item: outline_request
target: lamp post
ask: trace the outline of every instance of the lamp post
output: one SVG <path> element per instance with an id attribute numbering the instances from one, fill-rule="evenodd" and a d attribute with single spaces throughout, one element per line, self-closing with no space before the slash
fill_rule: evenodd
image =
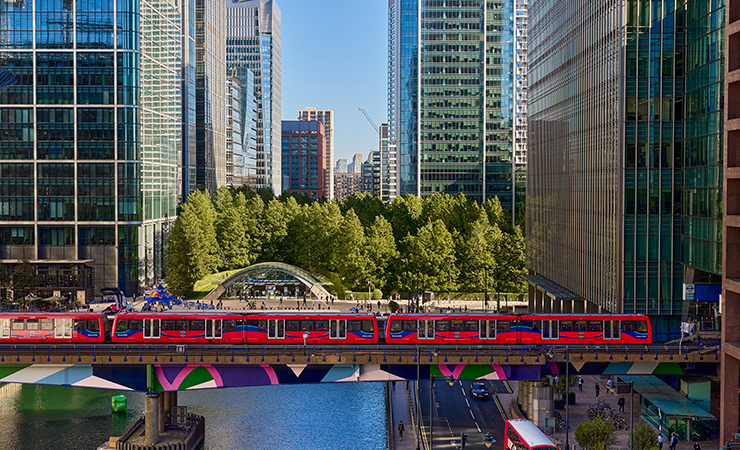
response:
<path id="1" fill-rule="evenodd" d="M 416 446 L 416 450 L 420 450 L 421 423 L 420 418 L 419 409 L 420 405 L 419 398 L 419 390 L 420 368 L 420 349 L 418 344 L 415 349 L 416 354 L 417 372 L 415 387 L 416 393 L 414 404 L 415 413 L 416 417 L 416 425 L 417 429 L 416 438 L 417 445 Z"/>
<path id="2" fill-rule="evenodd" d="M 450 303 L 450 299 L 451 293 L 450 295 L 451 287 L 451 266 L 452 262 L 456 261 L 456 257 L 452 256 L 449 262 L 448 273 L 449 277 L 448 290 L 448 306 Z"/>
<path id="3" fill-rule="evenodd" d="M 569 397 L 570 399 L 569 390 L 570 386 L 569 385 L 569 364 L 570 366 L 569 358 L 569 354 L 568 347 L 566 344 L 565 348 L 566 360 L 566 372 L 565 383 L 566 387 L 565 392 L 566 392 L 565 399 L 566 400 L 565 404 L 566 420 L 565 429 L 566 433 L 565 440 L 565 450 L 570 450 L 569 443 Z"/>
<path id="4" fill-rule="evenodd" d="M 633 448 L 633 416 L 634 412 L 633 405 L 633 381 L 629 381 L 630 389 L 630 432 L 629 434 L 630 444 L 629 448 Z"/>

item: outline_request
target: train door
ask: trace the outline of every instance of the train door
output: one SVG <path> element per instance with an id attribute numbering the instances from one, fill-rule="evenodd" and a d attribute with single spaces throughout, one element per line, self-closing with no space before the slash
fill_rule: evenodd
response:
<path id="1" fill-rule="evenodd" d="M 64 339 L 68 339 L 72 337 L 72 318 L 62 318 L 60 319 L 55 319 L 55 338 Z"/>
<path id="2" fill-rule="evenodd" d="M 0 319 L 0 338 L 10 338 L 10 319 Z"/>
<path id="3" fill-rule="evenodd" d="M 268 339 L 285 339 L 285 319 L 268 319 Z"/>
<path id="4" fill-rule="evenodd" d="M 161 326 L 160 325 L 161 319 L 149 319 L 145 318 L 143 321 L 143 337 L 146 339 L 159 339 Z"/>
<path id="5" fill-rule="evenodd" d="M 542 328 L 541 326 L 542 338 L 544 340 L 557 340 L 559 337 L 559 322 L 556 320 L 542 320 Z"/>
<path id="6" fill-rule="evenodd" d="M 481 320 L 479 326 L 479 335 L 480 339 L 484 340 L 489 339 L 496 339 L 496 320 Z"/>
<path id="7" fill-rule="evenodd" d="M 205 324 L 205 339 L 222 339 L 222 319 L 206 319 Z"/>
<path id="8" fill-rule="evenodd" d="M 346 320 L 342 319 L 330 319 L 329 322 L 330 339 L 346 339 L 347 335 L 346 328 Z"/>
<path id="9" fill-rule="evenodd" d="M 418 320 L 417 326 L 418 334 L 418 339 L 434 339 L 435 335 L 434 320 Z"/>
<path id="10" fill-rule="evenodd" d="M 616 320 L 604 320 L 603 335 L 605 340 L 615 340 L 621 338 L 620 333 L 620 321 Z"/>

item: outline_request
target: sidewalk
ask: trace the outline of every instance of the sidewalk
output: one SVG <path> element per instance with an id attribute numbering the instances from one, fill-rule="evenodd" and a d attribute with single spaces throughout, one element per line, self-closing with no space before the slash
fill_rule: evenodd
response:
<path id="1" fill-rule="evenodd" d="M 588 407 L 596 403 L 595 392 L 595 384 L 598 383 L 601 389 L 599 400 L 603 400 L 618 411 L 617 401 L 622 394 L 611 394 L 606 391 L 606 379 L 592 375 L 583 375 L 584 384 L 582 393 L 575 388 L 576 396 L 576 405 L 569 405 L 569 416 L 568 421 L 570 425 L 569 442 L 571 449 L 579 447 L 575 437 L 575 431 L 578 425 L 590 420 L 587 414 Z M 629 446 L 629 429 L 617 431 L 617 444 L 612 447 L 613 450 L 627 450 Z M 635 393 L 632 400 L 634 428 L 640 423 L 640 394 Z M 706 441 L 700 443 L 702 450 L 716 450 L 720 448 L 719 441 Z M 626 402 L 625 407 L 625 413 L 619 414 L 626 419 L 629 427 L 630 417 L 630 394 L 624 394 Z M 676 450 L 693 450 L 693 442 L 679 441 Z M 565 431 L 558 431 L 553 436 L 565 444 Z M 664 450 L 668 450 L 668 436 L 664 436 Z M 559 411 L 564 420 L 566 416 L 565 411 Z"/>
<path id="2" fill-rule="evenodd" d="M 394 441 L 394 448 L 389 450 L 416 450 L 415 428 L 416 428 L 411 416 L 412 406 L 412 395 L 414 387 L 413 382 L 397 381 L 394 388 L 394 383 L 390 381 L 389 386 L 391 390 L 391 404 L 394 424 L 389 424 L 393 431 Z M 399 438 L 398 427 L 399 420 L 404 423 L 405 430 L 403 434 L 403 439 Z"/>

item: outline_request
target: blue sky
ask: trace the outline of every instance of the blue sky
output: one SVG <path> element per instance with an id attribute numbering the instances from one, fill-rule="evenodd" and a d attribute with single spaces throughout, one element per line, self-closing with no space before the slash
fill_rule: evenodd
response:
<path id="1" fill-rule="evenodd" d="M 356 153 L 362 153 L 366 159 L 369 150 L 377 150 L 378 144 L 377 134 L 358 108 L 365 109 L 378 126 L 387 120 L 387 0 L 277 0 L 282 16 L 282 120 L 296 120 L 299 109 L 310 106 L 322 109 L 333 109 L 335 114 L 334 159 L 345 158 L 349 160 Z"/>

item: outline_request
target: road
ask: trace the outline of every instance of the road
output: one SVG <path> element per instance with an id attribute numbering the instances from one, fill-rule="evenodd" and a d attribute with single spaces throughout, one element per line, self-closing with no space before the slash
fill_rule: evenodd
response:
<path id="1" fill-rule="evenodd" d="M 433 429 L 429 429 L 429 412 L 430 408 L 429 389 L 429 381 L 421 382 L 420 386 L 422 390 L 419 394 L 423 420 L 423 439 L 426 449 L 461 449 L 461 432 L 469 435 L 465 446 L 465 450 L 486 449 L 486 445 L 482 441 L 482 435 L 490 432 L 496 441 L 491 448 L 496 449 L 502 448 L 505 417 L 501 405 L 494 399 L 493 392 L 505 393 L 510 391 L 507 384 L 502 381 L 485 381 L 492 396 L 487 400 L 471 399 L 469 388 L 472 381 L 466 380 L 456 380 L 451 387 L 446 379 L 435 379 L 434 396 L 434 412 Z M 430 433 L 433 441 L 430 447 Z"/>

